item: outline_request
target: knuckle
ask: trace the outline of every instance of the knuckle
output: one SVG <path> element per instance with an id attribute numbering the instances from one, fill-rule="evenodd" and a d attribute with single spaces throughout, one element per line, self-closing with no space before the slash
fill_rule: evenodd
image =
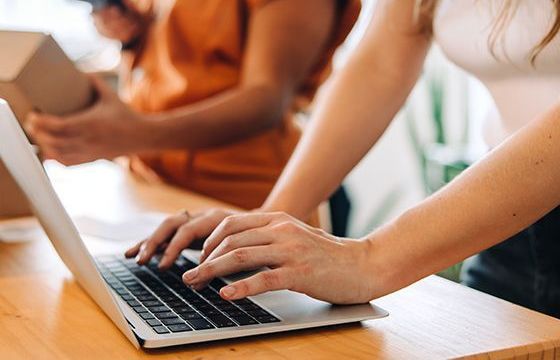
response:
<path id="1" fill-rule="evenodd" d="M 236 262 L 240 264 L 244 264 L 248 262 L 249 258 L 249 254 L 247 250 L 245 249 L 238 249 L 234 251 L 233 250 L 232 254 Z"/>
<path id="2" fill-rule="evenodd" d="M 209 210 L 208 210 L 207 214 L 212 217 L 224 217 L 225 213 L 222 209 L 214 208 Z"/>
<path id="3" fill-rule="evenodd" d="M 161 226 L 168 227 L 172 226 L 174 223 L 174 219 L 173 217 L 169 217 L 167 218 L 162 222 Z"/>
<path id="4" fill-rule="evenodd" d="M 297 229 L 297 225 L 289 221 L 282 221 L 274 226 L 274 230 L 282 232 L 292 233 L 293 232 Z"/>
<path id="5" fill-rule="evenodd" d="M 233 248 L 234 244 L 234 237 L 232 236 L 228 236 L 223 240 L 222 245 L 222 247 L 225 252 L 229 252 Z"/>
<path id="6" fill-rule="evenodd" d="M 208 277 L 212 277 L 215 271 L 215 265 L 210 262 L 208 263 L 201 264 L 199 270 L 199 274 L 204 278 Z"/>
<path id="7" fill-rule="evenodd" d="M 234 216 L 227 216 L 222 222 L 222 227 L 223 231 L 228 231 L 234 226 L 235 220 L 233 217 Z"/>
<path id="8" fill-rule="evenodd" d="M 264 286 L 269 289 L 278 287 L 280 284 L 280 279 L 277 273 L 274 273 L 270 271 L 265 271 L 267 272 L 263 272 L 261 276 L 262 280 Z"/>

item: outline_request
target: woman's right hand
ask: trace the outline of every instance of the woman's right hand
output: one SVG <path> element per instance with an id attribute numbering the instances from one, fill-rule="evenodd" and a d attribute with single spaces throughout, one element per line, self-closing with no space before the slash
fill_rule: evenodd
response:
<path id="1" fill-rule="evenodd" d="M 182 250 L 187 248 L 196 240 L 204 239 L 211 234 L 216 227 L 227 217 L 239 213 L 230 210 L 218 209 L 211 209 L 200 213 L 190 214 L 185 211 L 169 217 L 161 224 L 151 236 L 135 245 L 135 246 L 126 251 L 125 256 L 128 258 L 136 257 L 136 261 L 141 265 L 148 263 L 153 256 L 157 254 L 163 254 L 159 263 L 160 269 L 168 269 L 174 262 L 180 254 Z"/>
<path id="2" fill-rule="evenodd" d="M 150 16 L 142 12 L 134 2 L 133 0 L 122 0 L 123 7 L 119 6 L 111 5 L 95 11 L 92 14 L 96 28 L 100 34 L 106 37 L 117 40 L 125 44 L 129 44 L 139 38 L 146 30 L 149 24 Z"/>

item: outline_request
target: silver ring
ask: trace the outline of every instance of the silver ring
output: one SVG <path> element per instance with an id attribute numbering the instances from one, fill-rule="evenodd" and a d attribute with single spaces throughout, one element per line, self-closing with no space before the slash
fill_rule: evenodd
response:
<path id="1" fill-rule="evenodd" d="M 191 215 L 189 211 L 186 209 L 182 209 L 179 211 L 179 215 L 185 215 L 187 216 L 187 220 L 188 222 L 191 218 Z"/>

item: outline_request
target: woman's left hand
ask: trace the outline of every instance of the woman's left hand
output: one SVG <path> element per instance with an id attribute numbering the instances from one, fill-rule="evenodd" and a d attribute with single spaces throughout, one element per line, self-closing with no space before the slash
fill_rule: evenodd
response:
<path id="1" fill-rule="evenodd" d="M 371 300 L 374 274 L 368 268 L 369 242 L 334 237 L 319 229 L 313 228 L 283 213 L 251 213 L 229 216 L 220 224 L 205 242 L 200 265 L 184 274 L 183 279 L 186 284 L 198 288 L 203 287 L 214 278 L 242 271 L 258 269 L 265 266 L 269 268 L 247 278 L 235 282 L 221 289 L 220 293 L 225 299 L 232 300 L 254 295 L 273 290 L 287 289 L 303 293 L 318 299 L 339 304 L 365 303 Z"/>
<path id="2" fill-rule="evenodd" d="M 132 110 L 118 98 L 117 94 L 105 83 L 97 77 L 90 77 L 98 96 L 96 103 L 86 110 L 67 116 L 57 116 L 45 114 L 31 113 L 27 118 L 25 127 L 27 132 L 40 148 L 44 158 L 57 160 L 66 165 L 73 165 L 104 158 L 108 159 L 145 150 L 149 142 L 147 137 L 152 134 L 150 122 L 141 115 Z"/>

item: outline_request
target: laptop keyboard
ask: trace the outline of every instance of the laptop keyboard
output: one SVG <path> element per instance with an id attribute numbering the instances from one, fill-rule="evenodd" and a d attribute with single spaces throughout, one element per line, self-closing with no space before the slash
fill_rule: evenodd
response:
<path id="1" fill-rule="evenodd" d="M 229 328 L 260 324 L 279 322 L 279 319 L 249 299 L 243 299 L 231 301 L 223 300 L 219 294 L 219 290 L 227 284 L 222 279 L 215 279 L 204 289 L 197 291 L 186 286 L 182 281 L 182 274 L 186 271 L 195 267 L 195 263 L 181 256 L 169 270 L 163 272 L 158 270 L 157 261 L 153 258 L 147 266 L 140 266 L 132 259 L 125 259 L 115 256 L 104 256 L 96 259 L 97 265 L 104 279 L 121 298 L 158 334 L 162 334 L 204 330 L 219 328 Z"/>

